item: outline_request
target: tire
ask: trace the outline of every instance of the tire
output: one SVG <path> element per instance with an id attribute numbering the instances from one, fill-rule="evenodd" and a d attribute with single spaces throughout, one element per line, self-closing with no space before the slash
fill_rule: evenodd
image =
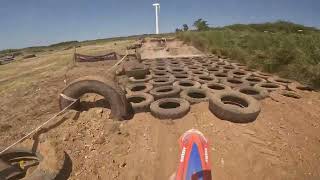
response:
<path id="1" fill-rule="evenodd" d="M 256 71 L 258 72 L 254 72 L 253 71 L 252 76 L 262 78 L 267 80 L 269 77 L 274 76 L 272 74 L 260 72 L 261 71 Z"/>
<path id="2" fill-rule="evenodd" d="M 137 113 L 142 112 L 146 112 L 150 111 L 150 105 L 154 100 L 153 96 L 149 94 L 145 93 L 135 93 L 133 94 L 128 94 L 126 97 L 128 101 L 132 106 L 134 112 Z"/>
<path id="3" fill-rule="evenodd" d="M 171 74 L 167 72 L 152 72 L 152 74 L 151 74 L 153 78 L 168 78 L 173 74 Z"/>
<path id="4" fill-rule="evenodd" d="M 201 71 L 202 69 L 202 67 L 197 65 L 192 65 L 188 66 L 188 69 L 191 71 Z"/>
<path id="5" fill-rule="evenodd" d="M 156 65 L 156 67 L 153 67 L 151 70 L 155 72 L 167 72 L 167 70 L 165 66 L 162 66 Z"/>
<path id="6" fill-rule="evenodd" d="M 225 78 L 227 79 L 223 79 L 221 82 L 221 83 L 226 85 L 232 88 L 234 88 L 249 85 L 247 82 L 240 79 L 234 78 Z"/>
<path id="7" fill-rule="evenodd" d="M 302 96 L 296 93 L 296 92 L 284 90 L 279 90 L 281 91 L 275 91 L 270 93 L 273 95 L 275 93 L 279 94 L 288 98 L 299 99 L 303 98 L 302 97 Z"/>
<path id="8" fill-rule="evenodd" d="M 200 75 L 204 76 L 208 76 L 209 74 L 210 73 L 200 70 L 192 70 L 190 73 L 191 75 L 196 76 L 200 76 Z"/>
<path id="9" fill-rule="evenodd" d="M 227 73 L 220 72 L 216 72 L 212 74 L 214 75 L 213 76 L 217 78 L 219 81 L 220 82 L 225 79 L 230 77 L 229 76 Z"/>
<path id="10" fill-rule="evenodd" d="M 290 83 L 294 83 L 293 82 L 292 80 L 276 77 L 269 77 L 267 80 L 272 83 L 279 84 L 284 86 L 288 86 Z"/>
<path id="11" fill-rule="evenodd" d="M 265 83 L 259 83 L 253 86 L 254 87 L 261 88 L 267 90 L 269 92 L 280 90 L 284 90 L 287 88 L 279 84 L 271 83 L 267 83 L 267 82 Z"/>
<path id="12" fill-rule="evenodd" d="M 79 110 L 80 104 L 79 98 L 83 95 L 87 93 L 95 93 L 101 95 L 110 103 L 111 111 L 111 117 L 117 120 L 129 119 L 132 118 L 133 112 L 131 105 L 127 101 L 124 91 L 116 84 L 112 81 L 108 80 L 104 78 L 93 76 L 87 76 L 78 79 L 72 82 L 66 87 L 62 90 L 61 94 L 67 97 L 74 99 L 78 99 L 77 102 L 69 108 Z M 65 108 L 70 105 L 74 101 L 71 101 L 60 95 L 59 101 L 59 105 L 61 110 Z"/>
<path id="13" fill-rule="evenodd" d="M 206 83 L 201 86 L 201 88 L 206 90 L 211 93 L 218 93 L 218 92 L 231 90 L 231 87 L 228 86 L 220 83 L 210 82 L 212 83 Z"/>
<path id="14" fill-rule="evenodd" d="M 198 82 L 190 80 L 179 80 L 175 82 L 174 81 L 173 86 L 177 87 L 182 90 L 184 90 L 190 88 L 200 88 L 201 86 L 202 85 Z"/>
<path id="15" fill-rule="evenodd" d="M 133 83 L 138 83 L 147 82 L 152 79 L 152 76 L 151 75 L 147 75 L 143 78 L 139 79 L 133 77 L 129 77 L 129 81 Z"/>
<path id="16" fill-rule="evenodd" d="M 209 67 L 208 66 L 207 71 L 211 74 L 216 73 L 219 72 L 217 73 L 222 73 L 223 71 L 223 70 L 217 67 L 211 67 L 213 66 Z"/>
<path id="17" fill-rule="evenodd" d="M 269 94 L 267 90 L 260 88 L 248 86 L 242 86 L 244 87 L 239 87 L 235 89 L 235 90 L 239 92 L 250 96 L 258 100 L 261 100 L 267 98 Z"/>
<path id="18" fill-rule="evenodd" d="M 206 89 L 190 88 L 185 90 L 184 90 L 180 93 L 180 97 L 186 100 L 191 104 L 194 104 L 202 102 L 208 101 L 208 98 L 209 94 Z"/>
<path id="19" fill-rule="evenodd" d="M 188 71 L 187 73 L 186 68 L 176 67 L 172 68 L 174 67 L 170 67 L 169 69 L 168 67 L 168 71 L 173 74 L 188 74 Z"/>
<path id="20" fill-rule="evenodd" d="M 213 94 L 209 97 L 209 110 L 216 116 L 221 119 L 226 120 L 237 123 L 246 123 L 254 121 L 260 113 L 261 109 L 260 105 L 258 101 L 252 97 L 246 95 L 235 91 L 224 91 L 219 93 Z"/>
<path id="21" fill-rule="evenodd" d="M 140 92 L 146 93 L 150 91 L 152 88 L 153 90 L 153 86 L 149 83 L 137 83 L 133 84 L 128 84 L 126 88 L 125 87 L 127 94 L 138 93 L 142 93 Z"/>
<path id="22" fill-rule="evenodd" d="M 150 85 L 151 84 L 155 87 L 163 86 L 172 85 L 174 81 L 174 77 L 171 77 L 167 78 L 155 78 L 149 81 Z"/>
<path id="23" fill-rule="evenodd" d="M 31 144 L 27 146 L 23 146 L 15 148 L 11 148 L 0 155 L 0 160 L 10 165 L 12 163 L 19 163 L 17 158 L 25 157 L 27 159 L 34 159 L 39 163 L 32 172 L 28 172 L 23 179 L 34 180 L 50 180 L 59 179 L 59 177 L 63 175 L 60 173 L 65 173 L 64 176 L 69 176 L 71 172 L 64 172 L 67 160 L 66 154 L 62 150 L 58 150 L 55 146 L 53 146 L 47 142 L 39 144 L 35 152 L 33 149 L 33 147 Z M 2 179 L 7 179 L 6 176 L 8 177 L 11 174 L 6 174 L 5 170 L 1 172 L 0 177 Z M 22 177 L 11 177 L 11 179 L 19 179 Z M 19 174 L 14 174 L 17 175 Z"/>
<path id="24" fill-rule="evenodd" d="M 245 78 L 250 76 L 252 74 L 242 70 L 233 70 L 229 72 L 229 76 L 233 78 L 240 78 L 238 79 L 242 78 Z"/>
<path id="25" fill-rule="evenodd" d="M 306 86 L 296 82 L 292 83 L 291 82 L 288 86 L 289 89 L 296 92 L 300 92 L 304 91 L 305 92 L 309 92 L 314 91 L 314 89 L 310 87 Z"/>
<path id="26" fill-rule="evenodd" d="M 220 81 L 213 76 L 207 75 L 208 76 L 202 75 L 198 75 L 200 76 L 196 76 L 195 75 L 194 80 L 202 84 L 207 83 L 214 82 L 218 82 Z"/>
<path id="27" fill-rule="evenodd" d="M 187 101 L 183 99 L 179 98 L 163 98 L 165 99 L 160 99 L 152 103 L 151 103 L 150 107 L 151 113 L 154 117 L 156 117 L 160 119 L 175 119 L 180 118 L 184 116 L 189 112 L 190 108 L 190 103 Z M 171 106 L 171 108 L 164 108 L 164 106 Z"/>
<path id="28" fill-rule="evenodd" d="M 242 80 L 246 81 L 250 86 L 253 86 L 259 83 L 263 83 L 267 82 L 265 79 L 257 77 L 251 76 L 247 77 L 243 77 Z"/>
<path id="29" fill-rule="evenodd" d="M 173 76 L 174 76 L 176 80 L 188 80 L 186 79 L 191 80 L 192 79 L 191 75 L 187 74 L 173 74 Z"/>
<path id="30" fill-rule="evenodd" d="M 222 67 L 224 68 L 223 69 L 227 70 L 228 71 L 233 71 L 237 69 L 237 67 L 230 65 L 226 65 Z"/>
<path id="31" fill-rule="evenodd" d="M 151 96 L 152 94 L 154 98 L 156 100 L 163 98 L 167 98 L 178 97 L 178 96 L 180 92 L 180 88 L 175 86 L 160 86 L 162 87 L 157 87 L 151 90 L 150 92 Z"/>

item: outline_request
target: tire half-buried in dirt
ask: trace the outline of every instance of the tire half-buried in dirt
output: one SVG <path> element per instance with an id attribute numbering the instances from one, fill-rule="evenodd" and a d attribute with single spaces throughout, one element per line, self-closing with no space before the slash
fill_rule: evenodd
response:
<path id="1" fill-rule="evenodd" d="M 154 100 L 153 96 L 149 94 L 140 92 L 141 93 L 137 93 L 129 94 L 126 96 L 129 103 L 131 103 L 133 109 L 135 113 L 143 112 L 147 112 L 149 111 L 149 107 L 150 105 Z"/>
<path id="2" fill-rule="evenodd" d="M 180 118 L 187 114 L 189 112 L 190 108 L 190 103 L 187 101 L 183 99 L 179 98 L 163 98 L 165 99 L 160 99 L 152 103 L 151 104 L 150 106 L 151 114 L 156 117 L 160 119 L 175 119 Z"/>
<path id="3" fill-rule="evenodd" d="M 0 155 L 0 159 L 6 164 L 7 168 L 1 169 L 5 167 L 0 167 L 1 171 L 0 175 L 0 179 L 17 179 L 40 180 L 51 180 L 60 179 L 60 176 L 68 177 L 70 172 L 64 172 L 64 169 L 72 167 L 64 167 L 67 161 L 67 157 L 63 151 L 59 150 L 54 146 L 47 142 L 39 144 L 36 150 L 32 150 L 32 145 L 28 146 L 23 145 L 20 147 L 10 149 L 6 151 Z M 15 172 L 10 171 L 15 167 Z M 67 174 L 62 175 L 63 172 Z"/>
<path id="4" fill-rule="evenodd" d="M 235 91 L 223 91 L 225 92 L 220 92 L 209 96 L 209 110 L 220 119 L 226 120 L 237 123 L 246 123 L 254 121 L 256 119 L 260 112 L 260 105 L 258 101 L 252 97 Z"/>
<path id="5" fill-rule="evenodd" d="M 125 95 L 124 91 L 116 84 L 112 81 L 108 80 L 105 78 L 94 76 L 87 76 L 78 79 L 72 82 L 66 87 L 62 90 L 61 94 L 62 94 L 73 99 L 79 99 L 83 95 L 87 93 L 94 93 L 98 94 L 102 96 L 110 103 L 111 111 L 111 117 L 117 120 L 128 119 L 132 118 L 133 114 L 132 106 L 128 102 Z M 63 109 L 73 102 L 67 99 L 60 95 L 59 101 L 60 109 Z M 69 108 L 73 109 L 78 109 L 80 105 L 79 100 Z"/>

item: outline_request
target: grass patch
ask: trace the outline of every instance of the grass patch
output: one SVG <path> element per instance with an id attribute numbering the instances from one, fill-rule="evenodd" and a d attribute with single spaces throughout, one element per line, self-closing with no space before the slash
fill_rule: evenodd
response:
<path id="1" fill-rule="evenodd" d="M 177 33 L 177 37 L 182 40 L 193 45 L 199 49 L 208 52 L 219 55 L 227 56 L 252 68 L 259 69 L 266 72 L 275 73 L 283 77 L 293 79 L 310 85 L 316 88 L 320 89 L 320 31 L 314 28 L 294 24 L 285 22 L 275 22 L 277 23 L 272 23 L 248 25 L 238 25 L 228 26 L 221 28 L 212 28 L 208 31 L 203 31 L 199 32 L 195 31 L 181 32 Z"/>

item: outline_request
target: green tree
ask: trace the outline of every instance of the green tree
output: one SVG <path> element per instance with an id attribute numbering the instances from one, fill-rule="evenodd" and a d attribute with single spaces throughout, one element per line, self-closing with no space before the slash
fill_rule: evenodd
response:
<path id="1" fill-rule="evenodd" d="M 193 25 L 194 26 L 196 27 L 198 31 L 202 31 L 210 29 L 209 28 L 209 27 L 207 23 L 207 21 L 206 21 L 201 18 L 197 20 L 196 20 Z"/>
<path id="2" fill-rule="evenodd" d="M 183 24 L 183 31 L 188 31 L 189 28 L 187 24 Z"/>
<path id="3" fill-rule="evenodd" d="M 182 32 L 182 29 L 178 28 L 176 28 L 175 32 L 177 33 L 178 32 Z"/>

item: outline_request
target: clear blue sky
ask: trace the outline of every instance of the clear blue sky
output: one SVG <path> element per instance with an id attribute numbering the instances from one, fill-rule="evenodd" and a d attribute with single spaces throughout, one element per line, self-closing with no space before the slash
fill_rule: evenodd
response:
<path id="1" fill-rule="evenodd" d="M 46 45 L 63 41 L 76 40 L 84 40 L 137 34 L 150 33 L 154 33 L 154 10 L 152 6 L 153 0 L 0 0 L 0 49 L 25 47 L 30 46 Z M 310 26 L 320 27 L 320 0 L 161 0 L 160 29 L 161 32 L 172 32 L 178 27 L 185 23 L 191 25 L 194 20 L 201 18 L 206 19 L 211 26 L 221 26 L 236 23 L 251 23 L 271 21 L 282 19 Z"/>

